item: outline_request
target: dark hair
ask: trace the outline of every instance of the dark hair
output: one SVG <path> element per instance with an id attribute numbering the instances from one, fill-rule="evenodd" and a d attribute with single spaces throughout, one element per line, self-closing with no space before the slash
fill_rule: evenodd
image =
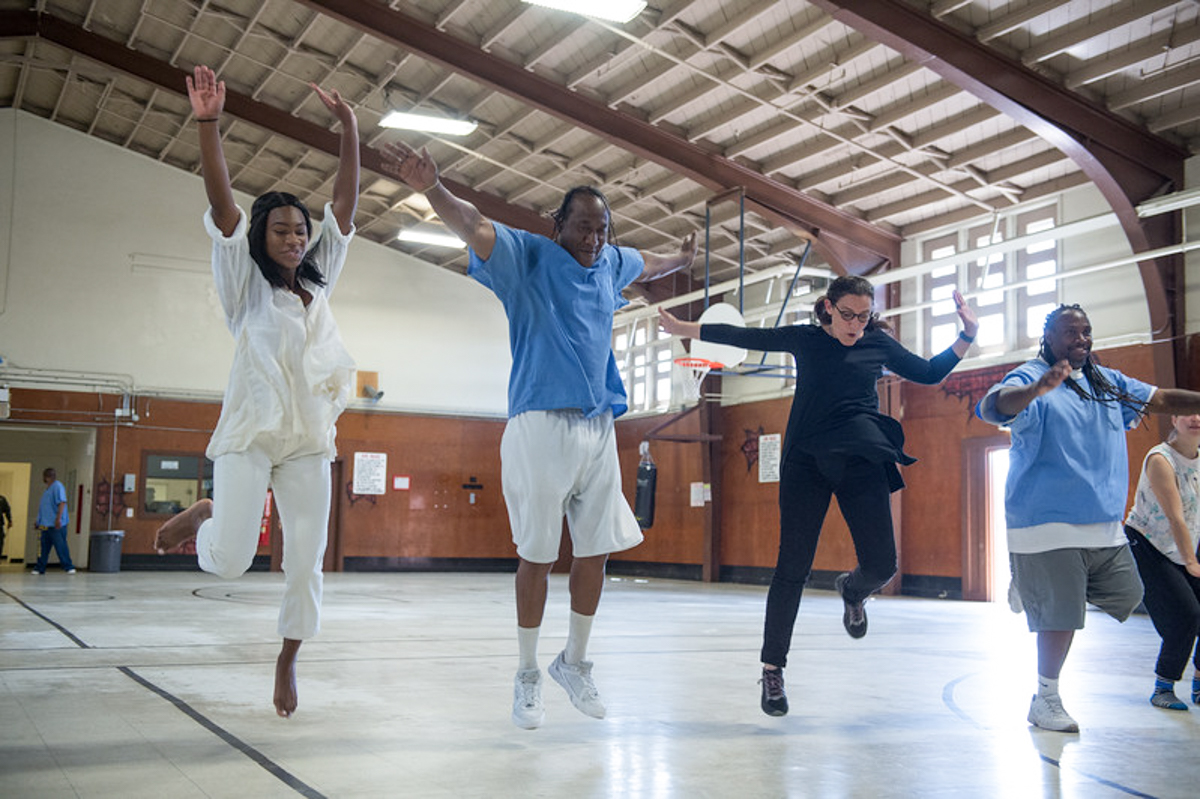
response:
<path id="1" fill-rule="evenodd" d="M 277 208 L 290 206 L 298 208 L 303 216 L 308 236 L 312 237 L 312 225 L 310 213 L 305 205 L 294 195 L 286 192 L 272 191 L 262 195 L 255 200 L 252 207 L 247 235 L 250 255 L 258 266 L 263 276 L 272 286 L 284 288 L 288 287 L 282 275 L 282 267 L 266 254 L 266 236 L 267 222 L 270 212 Z M 297 277 L 317 286 L 325 286 L 325 281 L 311 249 L 305 253 L 297 272 Z"/>
<path id="2" fill-rule="evenodd" d="M 566 192 L 558 209 L 550 215 L 553 222 L 553 235 L 556 239 L 568 219 L 571 204 L 575 198 L 581 195 L 586 195 L 594 197 L 602 203 L 609 220 L 607 235 L 608 242 L 616 245 L 616 234 L 612 219 L 612 212 L 606 197 L 600 190 L 592 186 L 580 185 L 572 188 Z"/>
<path id="3" fill-rule="evenodd" d="M 837 278 L 831 282 L 825 294 L 818 298 L 814 304 L 813 313 L 814 320 L 820 325 L 828 325 L 832 323 L 832 316 L 825 307 L 825 300 L 835 305 L 845 296 L 849 295 L 864 296 L 874 299 L 874 287 L 867 279 L 860 276 L 844 275 Z M 877 313 L 872 313 L 865 329 L 869 330 L 874 328 L 891 329 L 880 320 Z"/>
<path id="4" fill-rule="evenodd" d="M 1144 417 L 1148 414 L 1146 402 L 1119 389 L 1100 371 L 1090 351 L 1082 367 L 1083 374 L 1091 388 L 1084 387 L 1072 377 L 1068 376 L 1063 382 L 1083 400 L 1107 404 L 1115 402 L 1127 407 Z M 1086 312 L 1077 304 L 1067 305 L 1061 304 L 1047 315 L 1044 325 L 1039 351 L 1039 357 L 1052 366 L 1058 361 L 1045 337 L 1052 327 L 1066 312 L 1077 312 L 1087 318 Z"/>

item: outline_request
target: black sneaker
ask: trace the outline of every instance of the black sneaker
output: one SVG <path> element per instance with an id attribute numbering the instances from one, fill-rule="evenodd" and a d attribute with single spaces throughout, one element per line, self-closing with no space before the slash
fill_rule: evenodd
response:
<path id="1" fill-rule="evenodd" d="M 844 586 L 849 577 L 849 573 L 842 573 L 835 579 L 835 588 L 842 597 L 844 604 L 843 624 L 847 632 L 852 638 L 859 639 L 866 635 L 868 623 L 863 601 L 851 602 L 845 599 L 844 592 Z"/>
<path id="2" fill-rule="evenodd" d="M 783 669 L 771 669 L 763 668 L 760 682 L 762 686 L 761 707 L 764 713 L 770 716 L 782 716 L 788 714 L 788 702 L 784 687 Z"/>

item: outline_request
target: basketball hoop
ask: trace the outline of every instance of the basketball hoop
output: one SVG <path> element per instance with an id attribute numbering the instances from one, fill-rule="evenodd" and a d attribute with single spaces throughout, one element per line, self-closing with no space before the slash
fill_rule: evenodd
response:
<path id="1" fill-rule="evenodd" d="M 720 363 L 701 358 L 689 357 L 675 358 L 674 363 L 682 370 L 682 381 L 685 397 L 690 400 L 698 400 L 700 395 L 700 385 L 706 375 L 713 369 L 721 370 L 724 365 Z"/>

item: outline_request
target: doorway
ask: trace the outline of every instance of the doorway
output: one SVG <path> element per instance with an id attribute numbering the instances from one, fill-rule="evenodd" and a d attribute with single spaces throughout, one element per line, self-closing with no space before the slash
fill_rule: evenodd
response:
<path id="1" fill-rule="evenodd" d="M 1010 438 L 1005 434 L 963 440 L 962 461 L 964 465 L 963 498 L 963 564 L 962 597 L 967 600 L 998 602 L 1007 601 L 1007 590 L 1010 578 L 1004 510 L 1004 492 L 1007 475 Z"/>
<path id="2" fill-rule="evenodd" d="M 1007 543 L 1007 532 L 1005 512 L 1005 488 L 1009 465 L 1009 447 L 1007 446 L 990 448 L 986 452 L 987 514 L 987 536 L 989 540 L 990 573 L 988 602 L 1006 602 L 1011 575 Z"/>

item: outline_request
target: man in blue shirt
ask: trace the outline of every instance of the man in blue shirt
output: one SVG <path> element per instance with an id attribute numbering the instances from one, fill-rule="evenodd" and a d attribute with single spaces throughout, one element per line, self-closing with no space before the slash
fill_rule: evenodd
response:
<path id="1" fill-rule="evenodd" d="M 74 574 L 76 570 L 71 561 L 67 541 L 67 527 L 69 520 L 67 508 L 67 496 L 63 484 L 56 479 L 56 469 L 46 468 L 43 474 L 43 479 L 47 486 L 40 500 L 36 524 L 41 533 L 40 555 L 34 569 L 34 574 L 41 575 L 45 573 L 50 549 L 54 548 L 63 569 L 67 574 Z"/>
<path id="2" fill-rule="evenodd" d="M 1014 369 L 981 400 L 975 411 L 982 420 L 1011 429 L 1012 443 L 1005 499 L 1008 545 L 1015 586 L 1023 604 L 1030 630 L 1037 634 L 1038 692 L 1032 699 L 1028 720 L 1037 727 L 1062 732 L 1078 732 L 1078 723 L 1064 710 L 1058 692 L 1058 679 L 1076 630 L 1083 629 L 1086 603 L 1093 603 L 1121 622 L 1142 602 L 1142 585 L 1122 527 L 1128 488 L 1128 463 L 1125 434 L 1147 413 L 1191 414 L 1200 412 L 1200 393 L 1179 389 L 1157 388 L 1095 363 L 1091 356 L 1092 327 L 1080 306 L 1060 306 L 1047 316 L 1039 357 Z"/>
<path id="3" fill-rule="evenodd" d="M 513 229 L 484 217 L 475 206 L 453 195 L 439 182 L 436 164 L 424 149 L 419 153 L 401 143 L 384 147 L 385 163 L 406 185 L 424 194 L 444 224 L 470 246 L 469 274 L 496 294 L 507 312 L 512 363 L 508 390 L 509 416 L 501 447 L 503 489 L 519 559 L 516 590 L 520 660 L 514 686 L 513 722 L 524 729 L 537 728 L 545 718 L 536 650 L 551 568 L 558 555 L 564 511 L 570 528 L 574 555 L 570 575 L 571 611 L 567 645 L 549 667 L 549 674 L 566 690 L 577 710 L 599 719 L 606 714 L 591 675 L 592 663 L 584 659 L 592 622 L 599 603 L 608 554 L 636 546 L 643 537 L 622 492 L 613 420 L 627 410 L 626 396 L 611 348 L 613 313 L 626 303 L 620 291 L 632 282 L 650 280 L 691 265 L 695 254 L 695 234 L 685 238 L 676 254 L 661 256 L 611 244 L 611 217 L 605 197 L 593 187 L 577 187 L 568 192 L 555 215 L 553 238 Z"/>

